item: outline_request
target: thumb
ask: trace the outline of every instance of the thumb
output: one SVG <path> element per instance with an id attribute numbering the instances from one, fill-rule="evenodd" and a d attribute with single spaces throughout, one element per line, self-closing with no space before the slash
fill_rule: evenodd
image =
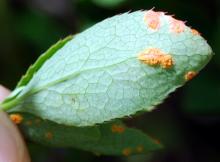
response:
<path id="1" fill-rule="evenodd" d="M 28 154 L 27 149 L 21 136 L 17 128 L 11 121 L 6 114 L 0 110 L 0 162 L 30 162 L 30 159 Z M 0 85 L 0 103 L 10 92 L 10 91 Z"/>

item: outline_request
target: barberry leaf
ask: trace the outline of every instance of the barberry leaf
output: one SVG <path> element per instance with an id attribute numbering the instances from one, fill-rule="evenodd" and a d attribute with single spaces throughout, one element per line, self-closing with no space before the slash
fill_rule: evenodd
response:
<path id="1" fill-rule="evenodd" d="M 107 121 L 132 115 L 140 111 L 151 111 L 155 106 L 163 101 L 169 94 L 195 76 L 208 62 L 212 56 L 212 51 L 210 47 L 197 31 L 188 27 L 181 21 L 166 15 L 162 12 L 150 11 L 138 11 L 130 13 L 126 13 L 109 18 L 95 25 L 71 39 L 55 46 L 51 53 L 42 58 L 42 61 L 37 61 L 18 85 L 23 87 L 13 98 L 7 102 L 0 105 L 4 110 L 20 112 L 26 112 L 63 125 L 80 126 L 90 126 Z"/>
<path id="2" fill-rule="evenodd" d="M 123 155 L 127 156 L 133 154 L 139 154 L 146 153 L 157 150 L 163 147 L 158 142 L 158 141 L 148 136 L 140 131 L 133 128 L 127 128 L 122 122 L 118 121 L 103 124 L 99 126 L 86 127 L 82 127 L 66 126 L 57 124 L 48 120 L 43 120 L 33 115 L 25 113 L 19 113 L 20 117 L 22 117 L 22 121 L 18 124 L 26 138 L 33 141 L 40 143 L 44 145 L 56 147 L 61 147 L 76 148 L 96 153 L 96 154 L 113 155 Z"/>

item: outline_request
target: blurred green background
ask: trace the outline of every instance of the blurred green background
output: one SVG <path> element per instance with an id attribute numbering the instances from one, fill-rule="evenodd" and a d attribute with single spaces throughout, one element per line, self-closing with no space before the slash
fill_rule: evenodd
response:
<path id="1" fill-rule="evenodd" d="M 73 149 L 50 148 L 29 142 L 28 145 L 33 162 L 101 162 L 103 161 L 126 162 L 220 162 L 220 67 L 220 0 L 0 0 L 0 83 L 12 89 L 13 89 L 21 76 L 26 70 L 38 57 L 42 53 L 58 40 L 68 35 L 80 32 L 97 22 L 114 15 L 129 11 L 155 8 L 155 10 L 165 11 L 179 19 L 187 21 L 187 25 L 199 30 L 212 47 L 215 53 L 214 57 L 207 67 L 197 77 L 182 88 L 179 89 L 174 93 L 156 110 L 150 113 L 127 120 L 127 122 L 130 126 L 140 128 L 148 134 L 158 139 L 164 144 L 165 148 L 161 151 L 144 155 L 125 157 L 120 157 L 98 156 L 91 153 Z"/>

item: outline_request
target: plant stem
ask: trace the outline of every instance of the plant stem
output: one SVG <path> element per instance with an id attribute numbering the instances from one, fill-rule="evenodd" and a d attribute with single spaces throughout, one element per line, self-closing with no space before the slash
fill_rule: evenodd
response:
<path id="1" fill-rule="evenodd" d="M 18 104 L 20 100 L 16 99 L 18 100 L 13 100 L 9 102 L 4 103 L 0 103 L 0 109 L 5 111 L 9 110 L 9 109 L 14 107 Z"/>

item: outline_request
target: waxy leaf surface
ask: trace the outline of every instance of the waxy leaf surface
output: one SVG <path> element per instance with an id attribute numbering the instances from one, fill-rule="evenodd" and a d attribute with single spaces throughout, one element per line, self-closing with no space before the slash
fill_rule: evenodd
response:
<path id="1" fill-rule="evenodd" d="M 150 11 L 138 11 L 130 13 L 126 13 L 109 18 L 78 34 L 71 40 L 67 41 L 56 49 L 52 56 L 47 58 L 32 74 L 28 81 L 21 81 L 19 85 L 23 86 L 22 90 L 10 101 L 2 105 L 3 109 L 13 108 L 9 111 L 27 112 L 63 125 L 82 126 L 90 126 L 117 118 L 121 118 L 132 115 L 140 111 L 151 111 L 156 105 L 160 103 L 172 92 L 194 76 L 207 64 L 212 55 L 212 51 L 206 41 L 201 37 L 197 31 L 189 28 L 181 21 L 175 19 L 160 12 Z"/>

